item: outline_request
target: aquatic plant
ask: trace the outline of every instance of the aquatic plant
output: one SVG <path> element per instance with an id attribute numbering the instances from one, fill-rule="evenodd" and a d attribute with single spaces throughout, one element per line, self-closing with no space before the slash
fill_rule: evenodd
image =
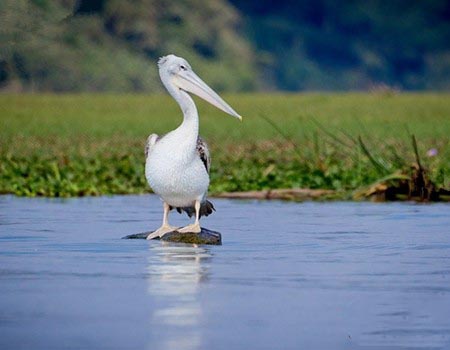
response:
<path id="1" fill-rule="evenodd" d="M 450 100 L 446 94 L 399 94 L 388 96 L 372 94 L 280 94 L 232 95 L 226 97 L 244 117 L 244 122 L 237 127 L 212 108 L 200 103 L 201 133 L 208 142 L 212 156 L 210 193 L 301 188 L 334 190 L 337 198 L 351 198 L 355 190 L 367 188 L 390 175 L 389 181 L 394 181 L 393 174 L 410 175 L 417 160 L 411 145 L 412 133 L 420 143 L 417 150 L 422 168 L 427 170 L 427 178 L 438 188 L 449 188 L 450 151 L 448 145 Z M 119 95 L 1 95 L 0 100 L 0 192 L 28 196 L 40 196 L 61 197 L 112 194 L 144 193 L 149 191 L 144 176 L 144 141 L 151 132 L 162 134 L 180 123 L 177 107 L 167 96 Z M 429 149 L 437 149 L 432 157 L 426 155 Z"/>

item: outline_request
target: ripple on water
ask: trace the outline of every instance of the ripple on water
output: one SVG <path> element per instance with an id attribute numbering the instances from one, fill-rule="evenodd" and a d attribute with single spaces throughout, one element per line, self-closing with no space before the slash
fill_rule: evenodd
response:
<path id="1" fill-rule="evenodd" d="M 120 196 L 59 200 L 18 198 L 0 195 L 0 348 L 23 348 L 44 349 L 66 347 L 152 349 L 294 349 L 327 348 L 331 349 L 366 348 L 450 348 L 448 313 L 450 309 L 450 254 L 448 205 L 436 205 L 349 203 L 302 203 L 214 200 L 217 212 L 202 221 L 204 225 L 223 233 L 223 245 L 218 247 L 180 245 L 154 241 L 119 239 L 125 235 L 154 229 L 161 221 L 160 201 L 155 196 Z M 171 214 L 173 225 L 186 225 L 187 217 Z"/>

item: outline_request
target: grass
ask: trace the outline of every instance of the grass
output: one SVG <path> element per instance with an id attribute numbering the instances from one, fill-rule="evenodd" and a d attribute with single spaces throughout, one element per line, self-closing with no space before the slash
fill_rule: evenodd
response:
<path id="1" fill-rule="evenodd" d="M 440 187 L 449 187 L 450 150 L 448 146 L 450 131 L 450 94 L 417 94 L 347 93 L 343 94 L 260 94 L 226 95 L 225 99 L 244 117 L 243 123 L 198 100 L 201 134 L 208 142 L 212 155 L 211 192 L 236 191 L 297 187 L 335 189 L 343 199 L 352 191 L 401 170 L 407 172 L 416 159 L 410 138 L 413 133 L 418 141 L 418 152 L 433 181 Z M 0 95 L 0 193 L 11 193 L 29 196 L 72 196 L 129 193 L 141 193 L 149 191 L 144 175 L 144 145 L 147 135 L 154 132 L 162 134 L 175 128 L 181 122 L 181 112 L 175 102 L 167 95 Z M 437 149 L 437 155 L 428 157 L 426 152 L 431 149 Z"/>

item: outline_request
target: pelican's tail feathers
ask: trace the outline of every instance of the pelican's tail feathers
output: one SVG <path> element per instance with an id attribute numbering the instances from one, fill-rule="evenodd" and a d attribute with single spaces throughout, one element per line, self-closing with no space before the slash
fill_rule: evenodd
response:
<path id="1" fill-rule="evenodd" d="M 215 211 L 214 205 L 209 200 L 205 200 L 201 205 L 200 210 L 200 217 L 205 216 L 212 214 L 214 210 Z M 190 206 L 192 207 L 170 207 L 170 209 L 176 208 L 174 209 L 176 209 L 178 213 L 186 212 L 186 214 L 190 217 L 194 216 L 195 214 L 195 210 L 194 206 Z"/>

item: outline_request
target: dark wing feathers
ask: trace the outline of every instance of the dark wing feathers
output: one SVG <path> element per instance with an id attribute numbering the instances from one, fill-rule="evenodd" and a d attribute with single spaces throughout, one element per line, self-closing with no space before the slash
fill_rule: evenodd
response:
<path id="1" fill-rule="evenodd" d="M 211 160 L 209 150 L 207 145 L 205 141 L 200 137 L 198 137 L 197 144 L 197 151 L 208 173 L 209 173 Z"/>

